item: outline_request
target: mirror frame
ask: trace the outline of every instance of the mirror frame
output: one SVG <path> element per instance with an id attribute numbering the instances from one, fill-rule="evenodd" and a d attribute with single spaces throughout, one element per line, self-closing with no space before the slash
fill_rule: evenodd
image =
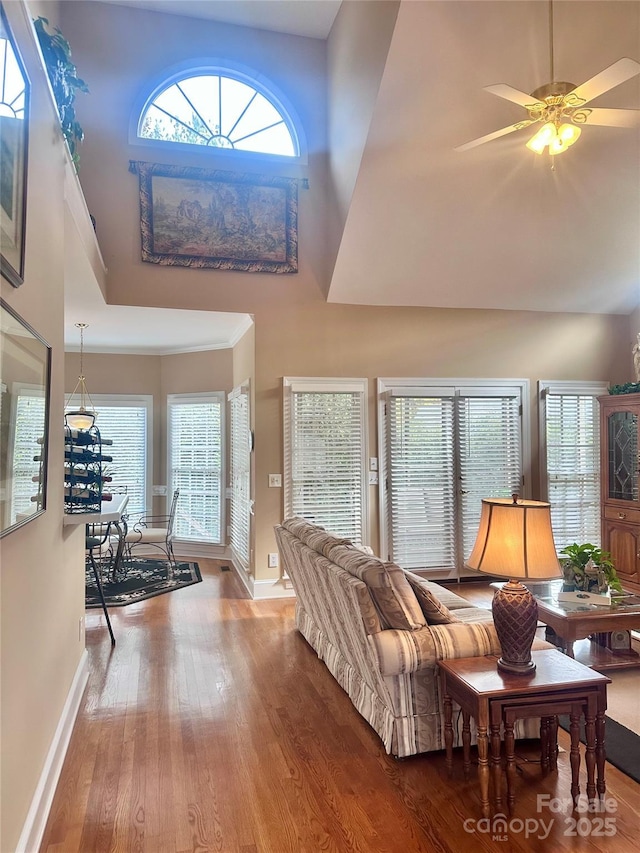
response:
<path id="1" fill-rule="evenodd" d="M 45 513 L 47 500 L 47 477 L 49 438 L 51 365 L 51 346 L 4 301 L 0 298 L 0 394 L 2 399 L 0 421 L 0 538 Z M 44 398 L 44 413 L 41 432 L 42 444 L 34 444 L 34 455 L 40 455 L 37 485 L 34 490 L 38 499 L 34 502 L 34 512 L 16 513 L 15 520 L 7 516 L 7 502 L 11 501 L 14 479 L 13 449 L 10 445 L 15 438 L 16 424 L 16 406 L 11 397 L 9 384 L 22 383 L 35 390 L 35 397 Z M 7 374 L 7 351 L 15 337 L 28 339 L 30 344 L 28 353 L 24 347 L 25 357 L 20 361 L 20 348 L 13 345 L 12 361 L 13 367 L 12 375 Z"/>

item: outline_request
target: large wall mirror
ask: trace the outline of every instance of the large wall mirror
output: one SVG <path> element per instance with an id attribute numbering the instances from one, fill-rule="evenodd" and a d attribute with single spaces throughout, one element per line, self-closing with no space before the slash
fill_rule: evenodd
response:
<path id="1" fill-rule="evenodd" d="M 41 514 L 46 509 L 46 476 L 47 466 L 50 372 L 51 347 L 4 302 L 0 299 L 0 537 Z"/>

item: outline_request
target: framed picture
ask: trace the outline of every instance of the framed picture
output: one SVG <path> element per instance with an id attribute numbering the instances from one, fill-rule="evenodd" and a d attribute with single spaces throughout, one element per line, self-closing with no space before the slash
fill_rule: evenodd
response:
<path id="1" fill-rule="evenodd" d="M 29 105 L 30 84 L 21 58 L 7 21 L 4 8 L 0 3 L 0 272 L 15 288 L 23 284 L 24 272 L 27 162 Z"/>
<path id="2" fill-rule="evenodd" d="M 297 246 L 297 193 L 298 183 L 296 179 L 155 164 L 130 161 L 129 170 L 139 175 L 142 249 L 142 261 L 163 265 L 274 273 L 296 273 L 298 269 Z"/>
<path id="3" fill-rule="evenodd" d="M 45 511 L 46 501 L 51 347 L 2 300 L 0 300 L 0 537 L 33 519 Z"/>

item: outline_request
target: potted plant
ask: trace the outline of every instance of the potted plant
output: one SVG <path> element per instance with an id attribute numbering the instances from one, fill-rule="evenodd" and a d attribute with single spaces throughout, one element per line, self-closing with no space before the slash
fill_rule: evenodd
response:
<path id="1" fill-rule="evenodd" d="M 74 105 L 77 91 L 88 93 L 89 89 L 84 81 L 77 76 L 76 66 L 71 60 L 71 50 L 68 42 L 57 27 L 51 33 L 48 29 L 49 23 L 48 19 L 41 16 L 34 20 L 34 26 L 43 55 L 59 113 L 62 131 L 69 148 L 73 163 L 77 168 L 79 163 L 78 144 L 82 142 L 84 135 L 83 129 L 77 120 Z"/>
<path id="2" fill-rule="evenodd" d="M 600 592 L 605 593 L 608 588 L 622 593 L 622 587 L 609 553 L 589 543 L 574 543 L 559 551 L 564 557 L 561 563 L 566 588 L 576 588 L 583 591 Z"/>

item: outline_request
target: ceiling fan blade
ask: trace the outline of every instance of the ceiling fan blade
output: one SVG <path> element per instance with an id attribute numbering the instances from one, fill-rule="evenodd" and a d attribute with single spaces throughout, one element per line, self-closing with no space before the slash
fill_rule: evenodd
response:
<path id="1" fill-rule="evenodd" d="M 569 93 L 567 99 L 574 95 L 586 103 L 637 75 L 640 74 L 640 63 L 630 58 L 622 58 Z"/>
<path id="2" fill-rule="evenodd" d="M 594 125 L 631 128 L 640 125 L 640 110 L 624 109 L 591 109 L 584 123 L 587 125 Z"/>
<path id="3" fill-rule="evenodd" d="M 525 107 L 538 103 L 540 102 L 531 95 L 520 91 L 506 84 L 496 84 L 482 88 L 495 95 Z"/>
<path id="4" fill-rule="evenodd" d="M 531 120 L 524 120 L 524 121 L 514 124 L 459 146 L 453 149 L 457 151 L 465 151 L 505 135 L 514 131 L 520 130 L 533 123 Z"/>

